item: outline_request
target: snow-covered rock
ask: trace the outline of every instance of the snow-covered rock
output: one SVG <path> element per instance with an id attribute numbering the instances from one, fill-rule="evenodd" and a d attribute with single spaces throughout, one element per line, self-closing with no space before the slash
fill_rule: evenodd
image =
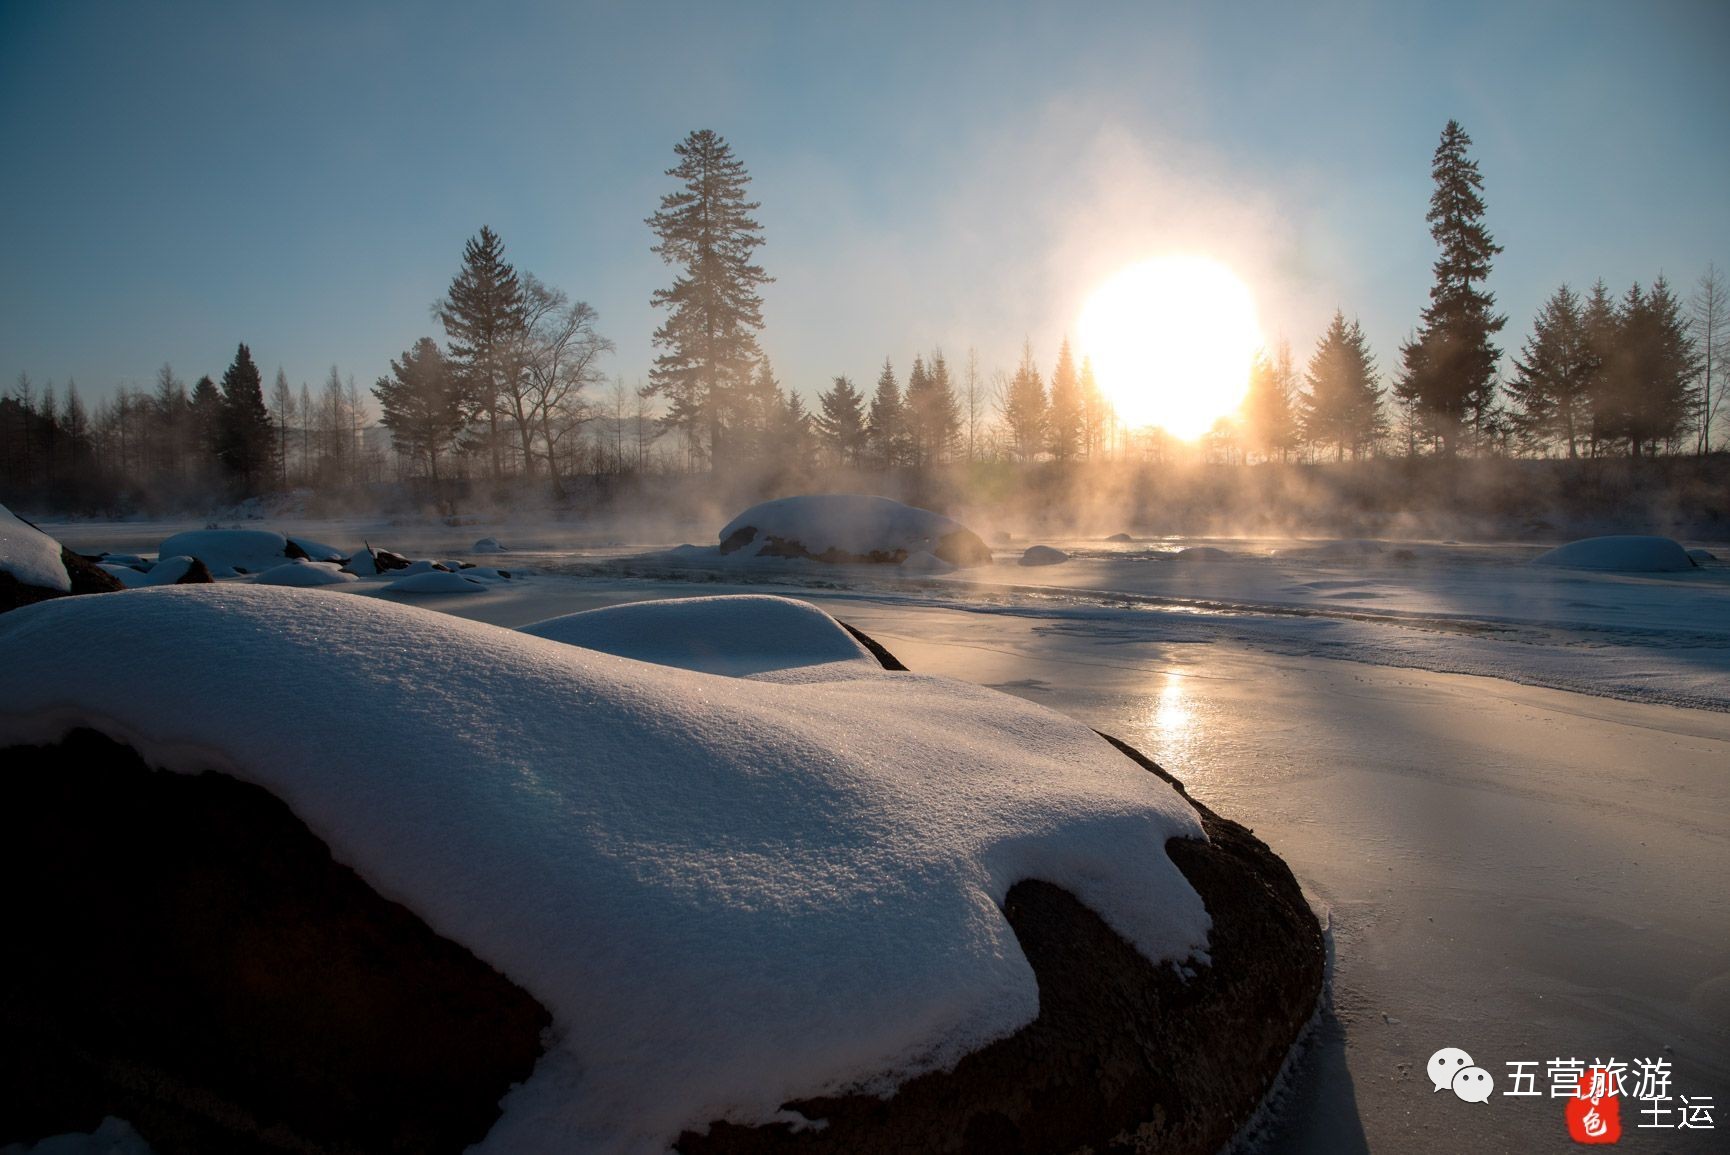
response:
<path id="1" fill-rule="evenodd" d="M 1533 565 L 1616 572 L 1676 572 L 1695 568 L 1695 562 L 1677 542 L 1667 537 L 1642 535 L 1613 535 L 1578 540 L 1550 550 L 1533 559 Z"/>
<path id="2" fill-rule="evenodd" d="M 160 557 L 185 556 L 195 557 L 205 563 L 215 577 L 231 577 L 241 574 L 258 574 L 288 561 L 287 538 L 273 531 L 233 529 L 206 529 L 175 534 L 161 543 L 157 552 Z"/>
<path id="3" fill-rule="evenodd" d="M 401 577 L 411 577 L 429 573 L 444 572 L 453 572 L 458 566 L 430 559 L 420 559 L 410 563 L 399 571 Z"/>
<path id="4" fill-rule="evenodd" d="M 471 552 L 476 553 L 490 553 L 507 552 L 506 548 L 495 538 L 488 537 L 478 540 L 473 546 Z"/>
<path id="5" fill-rule="evenodd" d="M 1197 813 L 1170 785 L 1136 767 L 1085 726 L 1036 705 L 963 682 L 831 661 L 817 678 L 720 677 L 629 659 L 387 602 L 244 584 L 56 600 L 0 617 L 0 745 L 50 742 L 83 725 L 127 742 L 168 769 L 219 768 L 273 792 L 369 884 L 522 985 L 554 1015 L 551 1050 L 513 1093 L 481 1151 L 656 1151 L 714 1119 L 770 1123 L 789 1100 L 864 1086 L 886 1090 L 1014 1033 L 1041 1013 L 1041 991 L 1002 906 L 1022 879 L 1066 889 L 1145 960 L 1183 960 L 1206 948 L 1209 913 L 1164 848 L 1203 833 Z M 175 669 L 173 679 L 89 678 L 90 668 Z M 272 671 L 269 679 L 233 677 L 236 666 Z"/>
<path id="6" fill-rule="evenodd" d="M 4 506 L 0 504 L 0 572 L 8 574 L 21 585 L 66 593 L 71 592 L 72 586 L 70 574 L 62 562 L 62 548 L 58 541 L 21 520 Z"/>
<path id="7" fill-rule="evenodd" d="M 286 553 L 291 557 L 303 557 L 307 560 L 318 562 L 334 562 L 341 566 L 349 560 L 350 552 L 305 538 L 288 536 Z"/>
<path id="8" fill-rule="evenodd" d="M 876 670 L 878 661 L 829 615 L 806 602 L 772 596 L 739 595 L 640 602 L 572 614 L 522 627 L 522 633 L 666 666 L 739 677 L 850 661 Z"/>
<path id="9" fill-rule="evenodd" d="M 1175 551 L 1170 560 L 1192 562 L 1201 562 L 1227 560 L 1233 556 L 1227 551 L 1216 547 L 1204 546 L 1193 546 Z"/>
<path id="10" fill-rule="evenodd" d="M 1120 532 L 1111 535 L 1105 539 L 1108 543 L 1129 543 L 1135 540 L 1130 534 L 1124 532 Z"/>
<path id="11" fill-rule="evenodd" d="M 1027 548 L 1019 560 L 1019 564 L 1025 566 L 1042 566 L 1060 564 L 1070 560 L 1070 555 L 1064 551 L 1053 547 L 1042 545 L 1035 545 Z"/>
<path id="12" fill-rule="evenodd" d="M 309 561 L 305 559 L 296 559 L 288 563 L 272 568 L 254 578 L 256 584 L 307 588 L 341 584 L 359 581 L 355 575 L 344 572 L 333 562 Z"/>
<path id="13" fill-rule="evenodd" d="M 1714 562 L 1719 559 L 1711 552 L 1703 548 L 1693 548 L 1686 551 L 1689 558 L 1697 563 Z"/>
<path id="14" fill-rule="evenodd" d="M 720 552 L 748 557 L 808 558 L 833 563 L 899 563 L 912 554 L 926 551 L 955 566 L 989 564 L 991 551 L 973 531 L 948 517 L 878 496 L 830 494 L 783 498 L 754 505 L 729 522 L 720 532 Z"/>
<path id="15" fill-rule="evenodd" d="M 470 594 L 484 592 L 493 584 L 485 580 L 444 570 L 429 569 L 400 577 L 382 588 L 385 593 L 420 595 Z"/>

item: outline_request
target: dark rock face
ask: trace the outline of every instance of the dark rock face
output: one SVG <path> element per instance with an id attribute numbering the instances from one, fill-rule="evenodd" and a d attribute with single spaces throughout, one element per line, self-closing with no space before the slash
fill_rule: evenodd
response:
<path id="1" fill-rule="evenodd" d="M 820 553 L 812 553 L 803 542 L 768 534 L 757 556 L 815 560 L 831 564 L 881 564 L 898 565 L 909 556 L 907 549 L 873 550 L 863 554 L 851 553 L 832 546 Z M 932 551 L 935 556 L 953 565 L 965 567 L 992 563 L 990 548 L 972 531 L 961 529 L 942 536 Z M 755 542 L 759 531 L 753 526 L 743 526 L 720 543 L 719 550 L 724 556 Z"/>
<path id="2" fill-rule="evenodd" d="M 24 585 L 9 573 L 0 572 L 0 613 L 27 605 L 57 597 L 91 593 L 112 592 L 124 588 L 118 579 L 85 558 L 61 546 L 61 561 L 70 578 L 71 588 L 69 592 L 46 588 Z"/>
<path id="3" fill-rule="evenodd" d="M 81 730 L 52 747 L 15 747 L 0 753 L 0 891 L 8 942 L 0 964 L 0 1144 L 93 1129 L 105 1114 L 125 1118 L 162 1155 L 183 1152 L 460 1151 L 490 1130 L 506 1090 L 529 1075 L 551 1017 L 528 994 L 332 860 L 328 848 L 269 792 L 221 774 L 185 775 L 150 769 L 130 748 Z"/>
<path id="4" fill-rule="evenodd" d="M 215 579 L 208 567 L 201 559 L 193 558 L 192 563 L 188 568 L 173 584 L 214 584 Z"/>
<path id="5" fill-rule="evenodd" d="M 1211 1155 L 1228 1142 L 1259 1104 L 1317 1004 L 1323 980 L 1324 952 L 1320 929 L 1288 868 L 1249 831 L 1193 801 L 1210 841 L 1173 839 L 1165 850 L 1204 899 L 1213 921 L 1209 947 L 1212 962 L 1186 978 L 1169 964 L 1155 967 L 1064 889 L 1033 879 L 1012 886 L 1003 909 L 1040 982 L 1040 1014 L 1024 1029 L 963 1059 L 954 1070 L 911 1079 L 888 1100 L 856 1095 L 788 1103 L 788 1107 L 827 1126 L 796 1132 L 787 1126 L 743 1127 L 723 1122 L 681 1136 L 677 1148 L 684 1153 L 949 1151 L 996 1155 L 1041 1152 L 1193 1153 Z M 1183 792 L 1182 784 L 1126 744 L 1105 736 L 1127 756 Z M 878 644 L 848 627 L 890 669 L 905 668 Z"/>

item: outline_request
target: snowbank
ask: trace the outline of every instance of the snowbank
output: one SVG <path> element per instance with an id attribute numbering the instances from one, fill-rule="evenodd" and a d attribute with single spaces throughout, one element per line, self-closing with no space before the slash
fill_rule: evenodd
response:
<path id="1" fill-rule="evenodd" d="M 641 602 L 576 613 L 522 627 L 526 634 L 652 663 L 715 674 L 737 676 L 852 661 L 875 669 L 877 660 L 829 615 L 806 602 L 773 596 L 739 595 Z"/>
<path id="2" fill-rule="evenodd" d="M 307 588 L 341 584 L 359 581 L 356 576 L 341 571 L 340 567 L 332 562 L 319 562 L 297 559 L 284 565 L 278 566 L 264 572 L 254 579 L 256 584 Z"/>
<path id="3" fill-rule="evenodd" d="M 71 578 L 61 559 L 61 547 L 59 542 L 24 522 L 0 504 L 0 572 L 8 573 L 22 585 L 65 592 L 71 592 Z"/>
<path id="4" fill-rule="evenodd" d="M 1197 813 L 1171 788 L 1066 716 L 966 683 L 838 661 L 793 684 L 670 669 L 389 602 L 243 584 L 139 591 L 125 597 L 56 599 L 0 617 L 0 743 L 51 741 L 82 723 L 135 745 L 155 762 L 184 771 L 214 765 L 273 791 L 360 876 L 529 990 L 555 1016 L 555 1038 L 530 1080 L 512 1092 L 482 1151 L 662 1151 L 681 1130 L 720 1117 L 767 1122 L 784 1102 L 860 1082 L 884 1089 L 1014 1031 L 1038 1015 L 1040 992 L 1000 906 L 1014 882 L 1039 878 L 1071 891 L 1149 959 L 1182 959 L 1203 949 L 1210 923 L 1201 900 L 1162 850 L 1168 838 L 1201 836 Z M 175 669 L 175 679 L 89 678 L 89 669 Z M 269 679 L 233 677 L 236 666 L 272 671 Z"/>
<path id="5" fill-rule="evenodd" d="M 1676 572 L 1694 568 L 1695 563 L 1678 542 L 1664 536 L 1616 535 L 1591 538 L 1572 542 L 1548 551 L 1532 560 L 1534 565 L 1617 572 Z"/>
<path id="6" fill-rule="evenodd" d="M 287 559 L 287 539 L 280 534 L 264 530 L 208 529 L 175 534 L 161 543 L 157 552 L 162 558 L 183 555 L 201 559 L 216 577 L 231 577 L 240 574 L 256 574 L 283 564 Z"/>
<path id="7" fill-rule="evenodd" d="M 989 548 L 970 529 L 947 517 L 881 497 L 862 495 L 808 495 L 768 501 L 749 508 L 727 524 L 720 532 L 722 553 L 738 552 L 745 557 L 809 557 L 825 561 L 898 563 L 914 553 L 927 552 L 955 565 L 986 564 L 990 558 Z"/>
<path id="8" fill-rule="evenodd" d="M 1035 545 L 1027 548 L 1019 560 L 1019 564 L 1025 566 L 1040 566 L 1060 564 L 1070 560 L 1070 555 L 1062 550 L 1042 545 Z"/>
<path id="9" fill-rule="evenodd" d="M 428 569 L 398 579 L 383 587 L 383 592 L 388 593 L 421 595 L 466 594 L 482 592 L 488 588 L 488 582 L 462 574 L 442 570 Z"/>

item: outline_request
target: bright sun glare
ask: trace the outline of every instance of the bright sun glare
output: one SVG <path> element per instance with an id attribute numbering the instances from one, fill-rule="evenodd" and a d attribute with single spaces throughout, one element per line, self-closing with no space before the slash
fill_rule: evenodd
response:
<path id="1" fill-rule="evenodd" d="M 1254 302 L 1248 288 L 1228 267 L 1208 257 L 1173 255 L 1153 259 L 1125 268 L 1096 290 L 1084 308 L 1079 323 L 1080 350 L 1091 359 L 1099 386 L 1115 407 L 1120 420 L 1128 427 L 1157 426 L 1180 439 L 1194 439 L 1209 430 L 1217 419 L 1236 410 L 1247 391 L 1250 365 L 1261 340 Z"/>

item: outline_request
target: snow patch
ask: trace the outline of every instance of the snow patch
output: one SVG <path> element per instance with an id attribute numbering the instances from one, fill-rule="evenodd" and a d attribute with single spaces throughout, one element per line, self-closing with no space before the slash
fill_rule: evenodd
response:
<path id="1" fill-rule="evenodd" d="M 939 1068 L 1033 1020 L 1039 1009 L 1037 981 L 999 907 L 1014 882 L 1035 877 L 1069 889 L 1151 960 L 1182 960 L 1204 950 L 1210 923 L 1202 902 L 1162 850 L 1168 838 L 1204 836 L 1188 802 L 1075 720 L 965 682 L 835 661 L 809 681 L 722 677 L 652 665 L 394 603 L 247 584 L 141 590 L 124 597 L 56 599 L 0 616 L 0 742 L 44 742 L 88 724 L 174 769 L 221 768 L 274 792 L 369 883 L 530 990 L 555 1016 L 553 1043 L 529 1080 L 513 1091 L 481 1151 L 661 1152 L 682 1130 L 720 1118 L 768 1122 L 785 1102 L 869 1081 L 878 1087 Z M 174 679 L 90 678 L 89 669 L 175 669 Z M 233 677 L 236 666 L 271 671 L 270 679 Z"/>
<path id="2" fill-rule="evenodd" d="M 20 519 L 4 506 L 0 504 L 0 572 L 10 573 L 21 585 L 70 592 L 72 580 L 61 560 L 61 544 Z"/>
<path id="3" fill-rule="evenodd" d="M 735 677 L 846 661 L 877 667 L 877 660 L 828 614 L 806 602 L 775 596 L 737 595 L 633 603 L 572 614 L 522 627 L 522 633 L 655 664 Z"/>
<path id="4" fill-rule="evenodd" d="M 1678 572 L 1695 568 L 1695 562 L 1678 542 L 1666 537 L 1641 535 L 1613 535 L 1575 541 L 1545 552 L 1533 560 L 1533 565 L 1616 572 Z"/>

